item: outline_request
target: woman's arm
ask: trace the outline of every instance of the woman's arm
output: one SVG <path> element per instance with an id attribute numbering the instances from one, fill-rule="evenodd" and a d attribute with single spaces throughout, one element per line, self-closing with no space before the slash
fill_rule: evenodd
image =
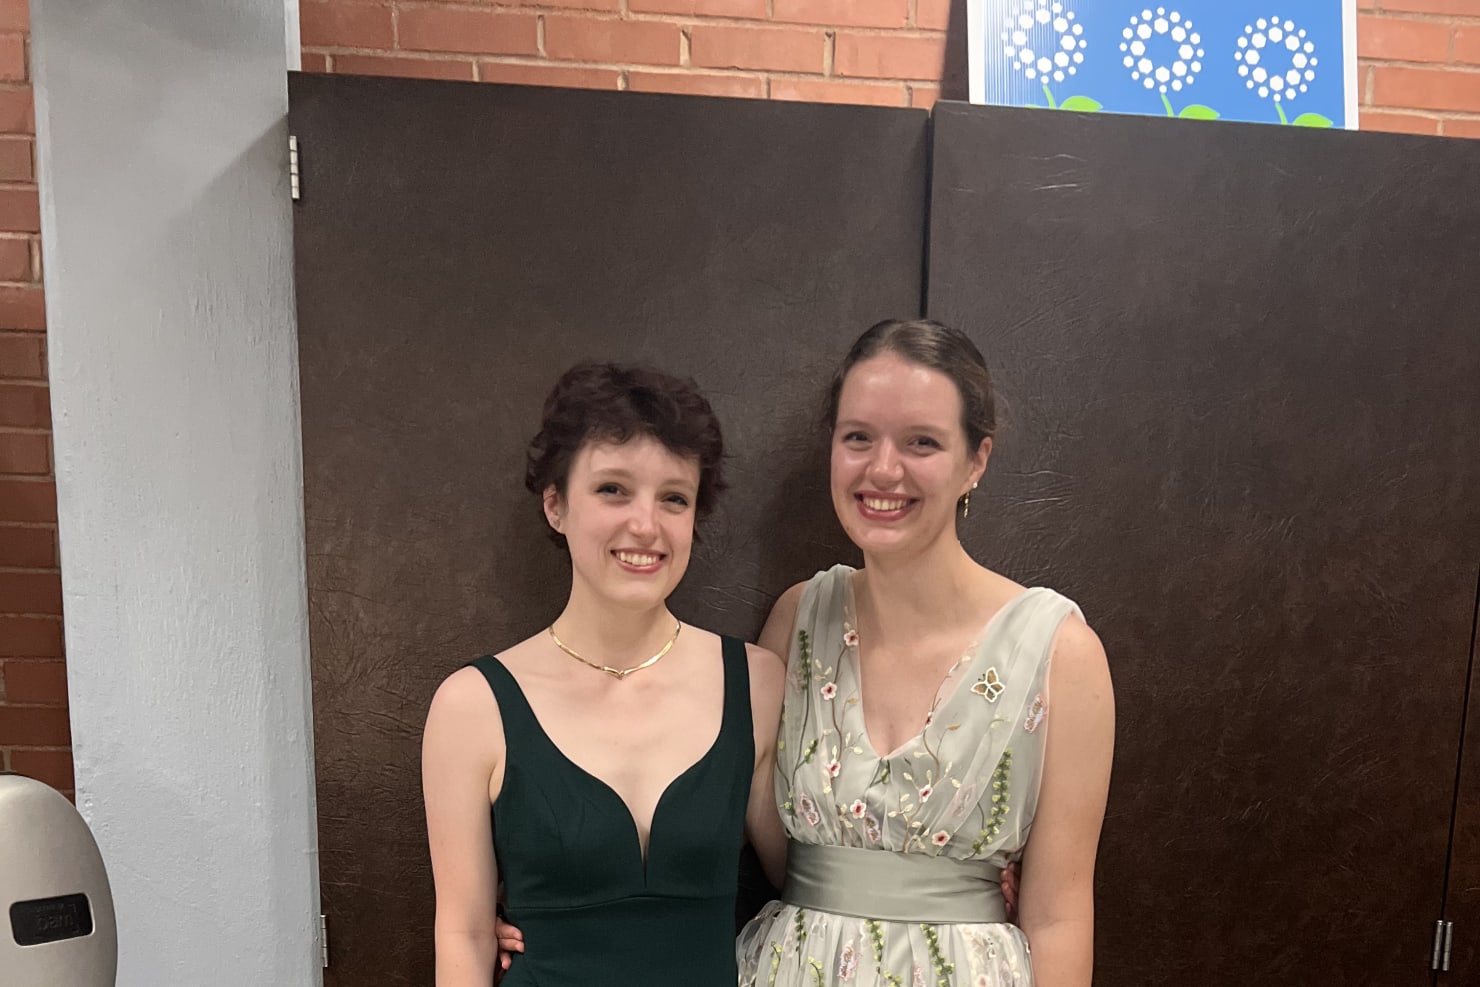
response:
<path id="1" fill-rule="evenodd" d="M 768 879 L 774 887 L 781 887 L 785 877 L 786 839 L 774 795 L 774 775 L 776 744 L 784 686 L 785 666 L 775 653 L 759 646 L 748 645 L 751 690 L 751 704 L 756 753 L 745 824 L 746 835 L 755 850 Z"/>
<path id="2" fill-rule="evenodd" d="M 776 888 L 782 887 L 785 878 L 786 838 L 775 799 L 773 776 L 785 681 L 786 664 L 800 600 L 806 584 L 798 583 L 787 590 L 777 599 L 760 634 L 758 646 L 751 646 L 752 710 L 756 728 L 757 763 L 747 808 L 746 831 L 769 881 Z M 765 661 L 758 660 L 758 655 L 767 656 Z"/>
<path id="3" fill-rule="evenodd" d="M 789 661 L 790 644 L 794 634 L 796 618 L 801 598 L 807 584 L 803 582 L 794 585 L 784 592 L 775 602 L 758 639 L 759 647 L 779 656 L 783 666 Z"/>
<path id="4" fill-rule="evenodd" d="M 1041 987 L 1089 987 L 1093 971 L 1094 865 L 1107 797 L 1114 742 L 1113 692 L 1105 652 L 1096 635 L 1078 618 L 1070 617 L 1059 632 L 1050 669 L 1048 731 L 1039 799 L 1023 862 L 1019 922 L 1030 942 L 1035 982 Z"/>
<path id="5" fill-rule="evenodd" d="M 503 734 L 496 703 L 483 676 L 475 668 L 464 668 L 450 676 L 439 688 L 432 701 L 423 735 L 422 758 L 423 787 L 436 900 L 434 932 L 436 987 L 488 987 L 493 982 L 496 959 L 495 910 L 497 878 L 492 839 L 490 804 L 491 783 L 497 771 L 501 775 L 504 751 Z"/>

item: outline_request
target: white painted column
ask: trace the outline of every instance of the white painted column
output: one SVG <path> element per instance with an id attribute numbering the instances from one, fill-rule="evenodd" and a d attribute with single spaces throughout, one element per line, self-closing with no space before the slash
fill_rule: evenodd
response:
<path id="1" fill-rule="evenodd" d="M 33 50 L 68 672 L 78 800 L 107 861 L 118 915 L 121 987 L 220 985 L 294 987 L 321 983 L 315 939 L 318 895 L 290 213 L 286 172 L 286 66 L 292 56 L 283 0 L 32 0 Z"/>

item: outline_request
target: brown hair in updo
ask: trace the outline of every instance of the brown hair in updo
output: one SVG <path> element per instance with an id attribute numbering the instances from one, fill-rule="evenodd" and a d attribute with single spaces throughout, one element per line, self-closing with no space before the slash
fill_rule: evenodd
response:
<path id="1" fill-rule="evenodd" d="M 992 437 L 996 430 L 996 398 L 991 378 L 982 354 L 966 334 L 936 321 L 923 320 L 885 320 L 869 328 L 853 345 L 835 373 L 828 390 L 824 422 L 829 431 L 835 428 L 841 391 L 848 373 L 859 363 L 886 352 L 896 353 L 913 363 L 944 374 L 955 384 L 962 406 L 962 426 L 973 452 L 978 448 L 983 439 Z"/>

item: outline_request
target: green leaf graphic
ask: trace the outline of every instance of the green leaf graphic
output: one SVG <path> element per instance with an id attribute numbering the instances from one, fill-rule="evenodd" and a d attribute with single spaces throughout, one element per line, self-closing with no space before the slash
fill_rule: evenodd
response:
<path id="1" fill-rule="evenodd" d="M 1202 120 L 1219 120 L 1220 114 L 1210 107 L 1200 104 L 1192 104 L 1187 106 L 1178 114 L 1179 118 Z"/>
<path id="2" fill-rule="evenodd" d="M 1309 112 L 1299 116 L 1292 121 L 1293 125 L 1299 126 L 1321 128 L 1329 128 L 1334 125 L 1332 120 L 1320 114 Z"/>
<path id="3" fill-rule="evenodd" d="M 1068 110 L 1084 112 L 1094 112 L 1102 109 L 1102 104 L 1087 96 L 1077 95 L 1068 97 L 1061 102 L 1059 108 L 1063 110 Z"/>

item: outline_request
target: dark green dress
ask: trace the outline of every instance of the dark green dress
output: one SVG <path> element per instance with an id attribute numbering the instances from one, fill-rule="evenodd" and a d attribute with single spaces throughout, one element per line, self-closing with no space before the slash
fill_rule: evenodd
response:
<path id="1" fill-rule="evenodd" d="M 503 787 L 492 809 L 495 847 L 509 920 L 523 932 L 526 952 L 515 956 L 502 987 L 734 987 L 737 978 L 734 933 L 737 871 L 754 758 L 748 667 L 744 642 L 726 637 L 722 641 L 725 692 L 720 733 L 708 752 L 667 786 L 656 807 L 645 862 L 630 810 L 614 790 L 570 761 L 546 735 L 512 675 L 496 658 L 484 656 L 473 663 L 487 679 L 501 710 L 507 755 Z"/>

